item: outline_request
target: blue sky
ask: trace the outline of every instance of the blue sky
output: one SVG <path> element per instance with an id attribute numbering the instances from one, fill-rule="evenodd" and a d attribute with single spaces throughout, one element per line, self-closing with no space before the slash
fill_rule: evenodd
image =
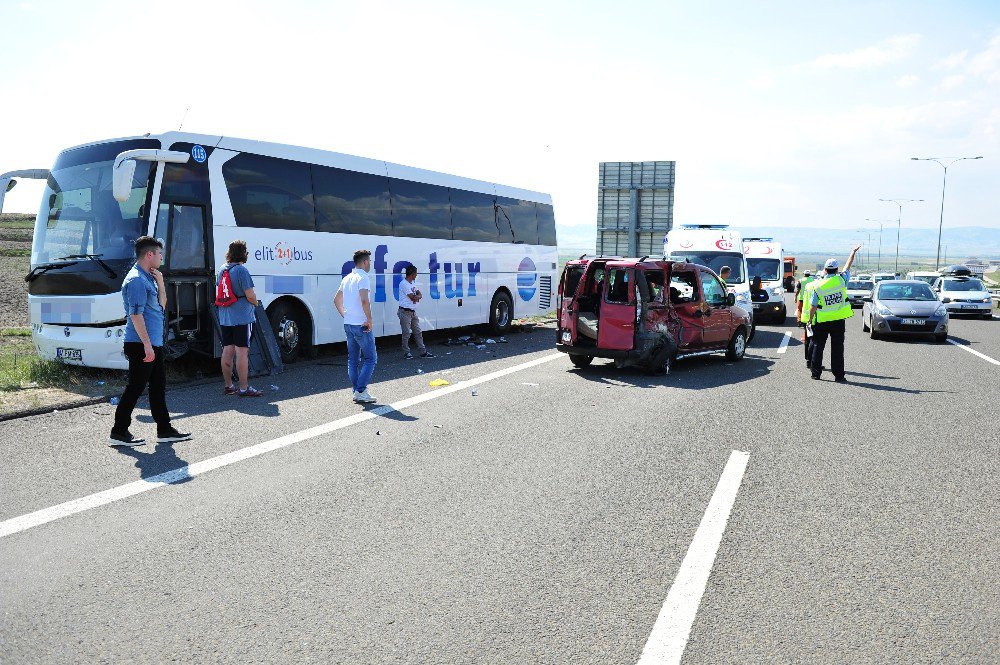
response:
<path id="1" fill-rule="evenodd" d="M 904 209 L 904 226 L 937 226 L 942 171 L 934 164 L 909 162 L 909 156 L 985 155 L 983 160 L 958 164 L 950 173 L 945 225 L 1000 227 L 995 185 L 1000 173 L 1000 6 L 995 3 L 865 2 L 503 2 L 192 2 L 184 0 L 147 6 L 132 2 L 15 2 L 6 2 L 0 30 L 0 99 L 5 100 L 5 131 L 0 132 L 0 171 L 49 165 L 59 149 L 89 140 L 175 129 L 189 106 L 185 129 L 325 148 L 551 192 L 560 225 L 595 225 L 598 161 L 677 159 L 676 222 L 857 228 L 868 218 L 895 218 L 896 208 L 877 198 L 924 198 L 927 202 Z M 8 196 L 5 211 L 36 211 L 39 191 L 26 182 Z"/>

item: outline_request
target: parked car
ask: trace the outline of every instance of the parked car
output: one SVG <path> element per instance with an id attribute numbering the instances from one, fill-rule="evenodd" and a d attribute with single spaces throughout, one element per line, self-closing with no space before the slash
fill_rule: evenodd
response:
<path id="1" fill-rule="evenodd" d="M 898 278 L 897 274 L 888 272 L 876 272 L 872 277 L 872 281 L 876 283 L 886 280 L 893 280 Z"/>
<path id="2" fill-rule="evenodd" d="M 885 280 L 876 284 L 871 296 L 865 297 L 862 314 L 862 327 L 874 340 L 884 335 L 919 335 L 932 336 L 939 343 L 946 342 L 949 320 L 948 311 L 925 282 L 917 280 Z"/>
<path id="3" fill-rule="evenodd" d="M 968 275 L 972 273 L 967 270 L 954 270 L 947 272 L 936 280 L 933 287 L 935 293 L 951 314 L 977 315 L 987 319 L 992 318 L 993 304 L 991 294 L 980 279 Z"/>
<path id="4" fill-rule="evenodd" d="M 865 296 L 870 296 L 875 284 L 870 280 L 859 280 L 851 280 L 847 285 L 847 292 L 848 298 L 852 307 L 859 307 L 863 306 L 863 300 Z"/>
<path id="5" fill-rule="evenodd" d="M 557 309 L 559 320 L 556 349 L 569 355 L 574 366 L 585 367 L 596 357 L 613 359 L 618 366 L 639 366 L 652 373 L 668 373 L 676 359 L 722 352 L 731 360 L 739 360 L 744 356 L 752 323 L 751 313 L 735 304 L 736 300 L 715 273 L 706 267 L 684 262 L 641 259 L 595 258 L 568 261 L 559 283 Z"/>

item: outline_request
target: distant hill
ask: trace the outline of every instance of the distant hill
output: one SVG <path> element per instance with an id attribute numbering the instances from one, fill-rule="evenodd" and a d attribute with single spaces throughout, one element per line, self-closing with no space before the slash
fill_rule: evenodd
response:
<path id="1" fill-rule="evenodd" d="M 734 227 L 746 236 L 772 237 L 782 243 L 787 253 L 842 253 L 854 243 L 867 241 L 866 235 L 857 233 L 857 229 L 822 229 L 803 227 Z M 946 244 L 948 256 L 961 257 L 1000 258 L 1000 228 L 976 227 L 946 227 L 942 239 L 942 252 Z M 904 227 L 900 233 L 900 255 L 934 257 L 937 247 L 937 229 L 920 228 L 908 229 Z M 569 226 L 557 225 L 558 237 L 560 250 L 567 253 L 596 251 L 596 226 L 585 225 Z M 896 240 L 896 229 L 887 227 L 883 230 L 882 247 L 883 255 L 895 254 Z M 872 241 L 873 256 L 878 243 L 877 232 Z"/>

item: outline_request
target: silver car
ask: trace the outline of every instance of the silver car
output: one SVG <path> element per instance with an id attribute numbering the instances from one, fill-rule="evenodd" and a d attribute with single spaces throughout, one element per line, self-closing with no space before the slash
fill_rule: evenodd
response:
<path id="1" fill-rule="evenodd" d="M 869 332 L 872 339 L 877 339 L 884 335 L 916 335 L 933 336 L 938 343 L 944 343 L 947 339 L 949 319 L 947 308 L 939 301 L 929 285 L 925 282 L 917 280 L 884 280 L 876 284 L 871 296 L 865 297 L 862 313 L 862 324 L 864 332 Z"/>

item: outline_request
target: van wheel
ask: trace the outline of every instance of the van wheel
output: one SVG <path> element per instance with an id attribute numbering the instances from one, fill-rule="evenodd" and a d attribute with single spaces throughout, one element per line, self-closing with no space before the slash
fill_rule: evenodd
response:
<path id="1" fill-rule="evenodd" d="M 569 355 L 571 362 L 575 367 L 580 368 L 584 368 L 590 366 L 595 357 L 587 355 Z"/>
<path id="2" fill-rule="evenodd" d="M 665 376 L 669 375 L 676 359 L 676 351 L 671 349 L 665 352 L 657 353 L 653 355 L 646 367 L 646 373 L 650 375 L 660 375 Z"/>
<path id="3" fill-rule="evenodd" d="M 756 324 L 755 319 L 752 319 L 751 324 L 751 329 L 749 334 L 746 339 L 746 344 L 749 344 L 753 339 L 755 335 L 756 329 Z"/>
<path id="4" fill-rule="evenodd" d="M 745 330 L 741 327 L 735 333 L 729 343 L 726 354 L 726 357 L 731 360 L 741 360 L 745 354 L 747 343 L 747 336 Z"/>
<path id="5" fill-rule="evenodd" d="M 871 324 L 869 328 L 869 333 L 870 339 L 875 340 L 879 340 L 879 335 L 876 330 L 874 324 L 874 319 L 872 319 Z"/>
<path id="6" fill-rule="evenodd" d="M 490 307 L 490 312 L 489 325 L 494 334 L 499 335 L 506 334 L 511 329 L 513 313 L 513 304 L 509 295 L 499 290 L 493 297 Z"/>
<path id="7" fill-rule="evenodd" d="M 866 333 L 870 331 L 870 328 L 864 316 L 862 316 L 862 324 L 863 332 L 867 332 Z"/>
<path id="8" fill-rule="evenodd" d="M 268 316 L 280 351 L 282 363 L 291 363 L 296 361 L 309 345 L 309 341 L 311 337 L 311 324 L 307 314 L 302 308 L 287 301 L 280 301 L 268 310 Z"/>

